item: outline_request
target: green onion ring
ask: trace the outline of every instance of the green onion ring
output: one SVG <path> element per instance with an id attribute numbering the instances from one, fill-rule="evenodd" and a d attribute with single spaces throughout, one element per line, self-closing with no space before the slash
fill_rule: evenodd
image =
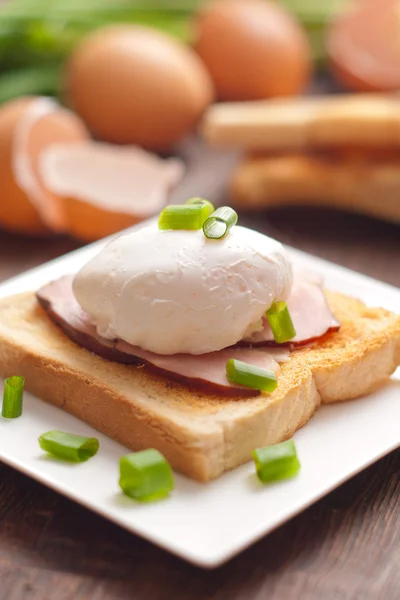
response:
<path id="1" fill-rule="evenodd" d="M 237 223 L 238 217 L 237 213 L 230 207 L 225 206 L 217 209 L 203 222 L 203 229 L 204 235 L 209 239 L 222 239 L 232 227 Z"/>
<path id="2" fill-rule="evenodd" d="M 13 376 L 6 379 L 4 385 L 4 390 L 2 408 L 2 417 L 11 419 L 20 417 L 22 413 L 23 404 L 24 382 L 24 378 L 21 376 Z"/>
<path id="3" fill-rule="evenodd" d="M 38 439 L 41 449 L 49 453 L 58 458 L 69 461 L 76 462 L 84 462 L 96 454 L 99 448 L 99 443 L 97 439 L 63 432 L 56 430 L 52 430 L 41 435 Z"/>
<path id="4" fill-rule="evenodd" d="M 263 483 L 267 483 L 293 477 L 298 473 L 301 467 L 293 440 L 290 440 L 263 448 L 254 449 L 252 453 L 255 464 L 258 477 Z"/>

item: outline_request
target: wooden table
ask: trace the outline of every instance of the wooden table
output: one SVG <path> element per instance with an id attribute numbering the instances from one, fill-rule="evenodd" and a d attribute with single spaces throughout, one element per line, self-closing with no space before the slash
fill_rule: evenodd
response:
<path id="1" fill-rule="evenodd" d="M 0 600 L 96 600 L 111 599 L 160 600 L 263 600 L 398 600 L 400 596 L 400 450 L 383 459 L 277 530 L 229 563 L 215 571 L 203 571 L 187 564 L 5 466 L 0 466 Z M 356 216 L 312 209 L 293 209 L 254 215 L 241 215 L 241 221 L 298 248 L 400 286 L 400 227 Z M 29 240 L 3 233 L 0 237 L 0 279 L 4 279 L 77 247 L 78 243 L 70 239 Z M 232 158 L 222 156 L 199 160 L 196 150 L 189 152 L 193 167 L 187 180 L 177 194 L 177 199 L 202 194 L 214 198 L 223 196 Z"/>

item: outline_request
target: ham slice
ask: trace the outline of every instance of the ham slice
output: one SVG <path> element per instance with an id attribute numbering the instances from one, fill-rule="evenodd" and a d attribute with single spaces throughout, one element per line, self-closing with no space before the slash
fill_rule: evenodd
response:
<path id="1" fill-rule="evenodd" d="M 86 349 L 107 359 L 125 364 L 145 365 L 150 369 L 173 380 L 185 383 L 190 387 L 203 389 L 208 392 L 226 396 L 257 396 L 260 391 L 230 383 L 226 377 L 226 362 L 232 357 L 279 374 L 279 362 L 283 362 L 289 358 L 289 351 L 285 349 L 231 348 L 211 353 L 200 355 L 179 354 L 175 355 L 160 355 L 149 352 L 120 340 L 108 340 L 98 336 L 96 329 L 91 323 L 89 317 L 81 308 L 76 300 L 72 290 L 72 277 L 65 276 L 42 287 L 37 293 L 37 298 L 52 320 L 61 327 L 68 337 Z"/>
<path id="2" fill-rule="evenodd" d="M 296 331 L 296 336 L 285 345 L 297 346 L 307 344 L 319 338 L 329 332 L 337 331 L 340 327 L 340 324 L 332 313 L 324 295 L 322 280 L 317 277 L 311 277 L 309 273 L 301 272 L 295 274 L 291 293 L 287 301 L 288 308 Z M 262 331 L 255 332 L 249 337 L 244 339 L 240 344 L 247 345 L 256 345 L 254 346 L 267 345 L 275 346 L 277 345 L 266 317 L 263 321 L 264 327 Z"/>

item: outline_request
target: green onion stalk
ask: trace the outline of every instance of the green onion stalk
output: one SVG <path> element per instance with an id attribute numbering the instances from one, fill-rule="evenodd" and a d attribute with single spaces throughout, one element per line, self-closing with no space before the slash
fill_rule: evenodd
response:
<path id="1" fill-rule="evenodd" d="M 120 472 L 119 485 L 124 494 L 140 502 L 150 502 L 162 499 L 169 495 L 174 487 L 174 479 L 172 470 L 169 464 L 161 453 L 155 449 L 151 448 L 123 456 L 120 460 Z"/>
<path id="2" fill-rule="evenodd" d="M 2 415 L 4 418 L 13 419 L 22 416 L 23 404 L 24 385 L 25 379 L 21 376 L 11 376 L 4 381 L 4 390 L 2 406 Z"/>
<path id="3" fill-rule="evenodd" d="M 277 388 L 277 381 L 275 373 L 248 363 L 234 359 L 229 359 L 226 365 L 226 374 L 227 378 L 230 382 L 266 392 L 271 393 Z"/>
<path id="4" fill-rule="evenodd" d="M 256 468 L 257 476 L 262 483 L 271 483 L 277 481 L 294 477 L 300 470 L 301 466 L 297 454 L 296 448 L 293 440 L 289 440 L 263 448 L 258 448 L 253 451 L 253 458 Z"/>
<path id="5" fill-rule="evenodd" d="M 99 449 L 99 443 L 97 439 L 59 431 L 57 430 L 51 430 L 41 435 L 38 439 L 41 449 L 56 458 L 67 461 L 74 462 L 84 462 L 95 455 Z"/>
<path id="6" fill-rule="evenodd" d="M 120 23 L 136 23 L 159 29 L 185 42 L 191 43 L 191 20 L 195 11 L 203 4 L 203 0 L 9 0 L 0 4 L 0 103 L 21 95 L 34 94 L 58 95 L 60 88 L 60 79 L 64 63 L 77 43 L 88 33 L 107 24 Z M 348 4 L 349 0 L 332 0 L 324 2 L 320 0 L 280 0 L 301 22 L 309 35 L 315 61 L 324 62 L 323 34 L 327 23 L 335 12 Z"/>

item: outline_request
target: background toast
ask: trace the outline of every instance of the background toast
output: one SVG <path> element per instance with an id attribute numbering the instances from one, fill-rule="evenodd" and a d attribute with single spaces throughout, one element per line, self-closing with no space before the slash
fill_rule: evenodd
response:
<path id="1" fill-rule="evenodd" d="M 294 205 L 305 205 L 328 206 L 349 211 L 359 212 L 391 221 L 400 222 L 400 159 L 393 154 L 381 158 L 364 154 L 343 153 L 334 156 L 298 154 L 289 154 L 277 156 L 251 156 L 243 160 L 235 170 L 230 187 L 230 195 L 234 204 L 244 209 L 259 209 L 263 207 L 276 207 Z"/>
<path id="2" fill-rule="evenodd" d="M 398 96 L 387 94 L 339 94 L 330 96 L 310 96 L 290 98 L 278 98 L 258 101 L 215 104 L 208 109 L 202 122 L 201 129 L 204 138 L 213 145 L 271 152 L 290 151 L 305 151 L 315 149 L 333 149 L 351 147 L 367 149 L 392 149 L 400 147 L 400 100 Z"/>

